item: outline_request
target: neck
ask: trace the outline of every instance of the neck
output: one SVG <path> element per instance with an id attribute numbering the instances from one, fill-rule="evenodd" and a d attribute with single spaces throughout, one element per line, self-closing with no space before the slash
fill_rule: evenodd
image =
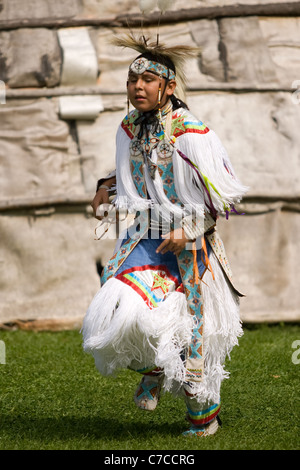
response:
<path id="1" fill-rule="evenodd" d="M 172 107 L 172 103 L 170 99 L 168 98 L 166 102 L 160 109 L 160 111 L 163 117 L 164 116 L 166 115 L 171 111 Z M 158 117 L 159 111 L 159 107 L 157 107 L 152 110 L 153 114 L 156 114 Z"/>

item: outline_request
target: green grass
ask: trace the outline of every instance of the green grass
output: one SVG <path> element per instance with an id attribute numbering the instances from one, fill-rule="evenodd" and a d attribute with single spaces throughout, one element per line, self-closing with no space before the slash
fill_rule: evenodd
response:
<path id="1" fill-rule="evenodd" d="M 4 341 L 6 349 L 6 364 L 0 364 L 0 450 L 13 450 L 194 450 L 199 449 L 240 450 L 288 450 L 299 449 L 299 379 L 300 365 L 292 362 L 292 343 L 300 338 L 300 325 L 245 326 L 245 332 L 225 368 L 231 372 L 231 378 L 222 383 L 222 407 L 221 418 L 224 426 L 214 436 L 205 439 L 185 438 L 180 434 L 187 428 L 184 403 L 168 394 L 163 395 L 160 404 L 154 413 L 144 412 L 136 408 L 132 399 L 139 377 L 134 372 L 122 371 L 117 378 L 103 378 L 96 371 L 92 358 L 83 352 L 80 334 L 76 331 L 51 333 L 46 331 L 37 333 L 21 331 L 0 332 L 0 340 Z"/>

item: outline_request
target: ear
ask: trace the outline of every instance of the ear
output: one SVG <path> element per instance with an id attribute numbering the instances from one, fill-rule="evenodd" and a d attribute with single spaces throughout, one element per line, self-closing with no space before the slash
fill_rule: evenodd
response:
<path id="1" fill-rule="evenodd" d="M 174 94 L 176 87 L 176 81 L 174 80 L 169 80 L 167 84 L 166 92 L 168 96 L 172 96 L 170 95 Z"/>

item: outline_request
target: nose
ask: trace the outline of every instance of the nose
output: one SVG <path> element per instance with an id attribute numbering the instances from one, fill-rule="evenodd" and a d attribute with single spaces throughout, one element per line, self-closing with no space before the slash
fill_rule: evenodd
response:
<path id="1" fill-rule="evenodd" d="M 137 77 L 139 78 L 136 80 L 135 88 L 138 89 L 142 89 L 143 87 L 143 82 L 141 77 Z"/>

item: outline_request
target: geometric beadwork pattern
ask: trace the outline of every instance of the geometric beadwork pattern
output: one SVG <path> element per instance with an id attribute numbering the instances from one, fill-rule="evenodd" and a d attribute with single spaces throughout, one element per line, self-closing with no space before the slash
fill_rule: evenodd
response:
<path id="1" fill-rule="evenodd" d="M 207 236 L 209 242 L 216 256 L 224 270 L 229 280 L 232 281 L 232 274 L 228 260 L 223 243 L 217 231 L 216 231 L 211 234 Z"/>
<path id="2" fill-rule="evenodd" d="M 176 291 L 179 285 L 177 278 L 171 275 L 166 267 L 162 265 L 144 265 L 142 266 L 135 266 L 131 268 L 123 270 L 122 272 L 116 274 L 116 278 L 128 285 L 140 295 L 150 310 L 151 309 L 158 307 L 159 303 L 164 301 L 169 293 Z"/>
<path id="3" fill-rule="evenodd" d="M 182 205 L 176 193 L 175 188 L 174 178 L 173 171 L 173 164 L 172 159 L 168 159 L 167 161 L 162 163 L 158 163 L 158 169 L 163 185 L 164 191 L 167 197 L 171 203 L 182 206 Z"/>
<path id="4" fill-rule="evenodd" d="M 140 196 L 144 197 L 145 199 L 146 195 L 146 190 L 144 173 L 143 168 L 143 160 L 138 158 L 134 158 L 132 155 L 130 165 L 131 163 L 131 171 L 133 180 L 136 188 Z"/>
<path id="5" fill-rule="evenodd" d="M 139 117 L 140 113 L 136 110 L 129 112 L 129 115 L 124 118 L 121 124 L 121 126 L 126 133 L 130 139 L 133 139 L 135 135 L 136 126 L 134 123 L 135 120 Z"/>
<path id="6" fill-rule="evenodd" d="M 140 233 L 137 239 L 133 238 L 129 238 L 120 248 L 110 259 L 104 268 L 101 277 L 101 286 L 109 279 L 114 276 L 116 272 L 124 262 L 128 256 L 134 248 L 139 242 L 141 238 L 145 235 L 148 230 L 148 226 L 143 225 L 144 230 Z"/>
<path id="7" fill-rule="evenodd" d="M 204 425 L 209 423 L 210 422 L 219 414 L 221 406 L 220 403 L 215 403 L 207 408 L 199 411 L 193 410 L 188 406 L 187 407 L 188 415 L 188 419 L 193 425 L 198 426 Z"/>
<path id="8" fill-rule="evenodd" d="M 203 306 L 200 285 L 195 283 L 193 270 L 194 268 L 194 256 L 192 251 L 188 250 L 183 250 L 178 257 L 178 264 L 187 301 L 187 305 L 190 313 L 193 317 L 193 330 L 191 343 L 188 350 L 186 367 L 187 371 L 187 380 L 200 381 L 203 377 L 204 358 L 203 355 Z"/>
<path id="9" fill-rule="evenodd" d="M 189 121 L 187 116 L 179 116 L 176 112 L 173 116 L 171 129 L 172 131 L 172 135 L 176 138 L 186 133 L 192 133 L 205 134 L 209 132 L 209 129 L 203 122 L 199 121 Z"/>

